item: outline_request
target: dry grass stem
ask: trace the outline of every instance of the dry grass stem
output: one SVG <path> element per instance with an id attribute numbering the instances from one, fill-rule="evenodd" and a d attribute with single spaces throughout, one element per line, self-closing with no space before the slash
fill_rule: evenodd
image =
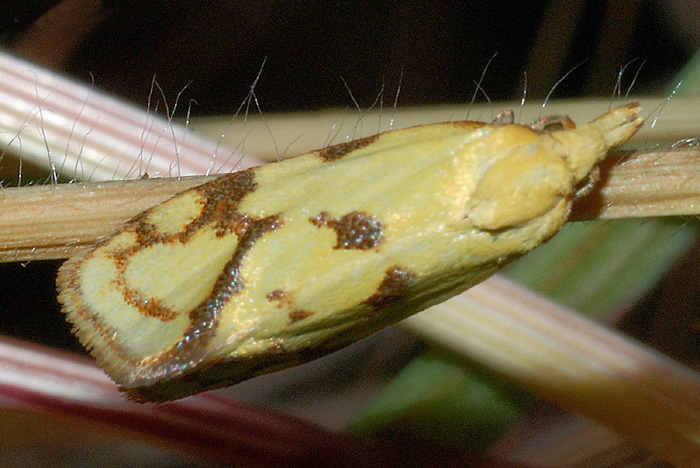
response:
<path id="1" fill-rule="evenodd" d="M 700 215 L 700 148 L 696 146 L 679 148 L 663 148 L 630 152 L 616 151 L 605 160 L 600 168 L 599 183 L 593 191 L 575 204 L 570 220 L 609 219 L 618 218 L 642 218 L 666 216 Z"/>
<path id="2" fill-rule="evenodd" d="M 165 200 L 174 194 L 208 180 L 204 176 L 179 179 L 159 179 L 67 184 L 51 186 L 7 188 L 0 191 L 0 262 L 64 258 L 114 231 L 130 217 Z M 600 218 L 645 217 L 672 215 L 696 215 L 700 213 L 700 152 L 697 147 L 640 151 L 627 159 L 611 158 L 615 165 L 603 167 L 601 183 L 575 207 L 574 216 L 577 220 Z"/>
<path id="3" fill-rule="evenodd" d="M 69 256 L 100 238 L 113 232 L 128 219 L 141 211 L 164 201 L 176 193 L 206 181 L 207 177 L 191 177 L 187 178 L 149 179 L 123 181 L 67 184 L 1 189 L 0 194 L 0 258 L 3 262 L 64 258 Z"/>

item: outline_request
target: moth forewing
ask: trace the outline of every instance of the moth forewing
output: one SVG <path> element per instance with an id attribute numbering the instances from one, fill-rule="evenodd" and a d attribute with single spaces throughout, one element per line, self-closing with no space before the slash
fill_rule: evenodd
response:
<path id="1" fill-rule="evenodd" d="M 90 349 L 102 367 L 132 398 L 141 401 L 165 401 L 216 388 L 325 354 L 467 289 L 555 234 L 566 220 L 576 188 L 608 150 L 625 142 L 641 124 L 637 104 L 615 109 L 581 128 L 545 133 L 522 125 L 460 122 L 418 126 L 333 146 L 285 161 L 226 175 L 180 194 L 132 219 L 116 234 L 63 265 L 58 276 L 59 299 L 80 340 Z"/>

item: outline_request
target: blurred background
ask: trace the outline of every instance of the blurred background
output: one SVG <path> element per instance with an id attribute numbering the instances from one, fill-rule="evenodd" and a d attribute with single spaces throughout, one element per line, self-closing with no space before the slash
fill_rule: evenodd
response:
<path id="1" fill-rule="evenodd" d="M 493 1 L 405 0 L 368 2 L 268 0 L 263 2 L 163 0 L 5 0 L 0 3 L 0 44 L 4 49 L 146 107 L 154 75 L 165 96 L 173 99 L 184 89 L 183 98 L 195 100 L 192 115 L 205 116 L 234 113 L 266 61 L 255 91 L 263 113 L 354 107 L 353 98 L 364 108 L 373 104 L 382 88 L 388 104 L 400 85 L 399 106 L 470 102 L 482 73 L 486 71 L 477 100 L 520 100 L 526 79 L 528 101 L 540 101 L 567 72 L 574 70 L 556 89 L 555 98 L 610 97 L 622 66 L 637 59 L 624 77 L 628 85 L 639 69 L 632 94 L 665 95 L 675 85 L 677 76 L 692 59 L 700 44 L 700 3 L 689 1 Z M 620 327 L 690 365 L 697 365 L 700 338 L 697 328 L 700 279 L 697 266 L 700 248 L 696 245 L 634 309 L 628 307 L 617 322 Z M 59 262 L 0 264 L 0 333 L 83 353 L 57 309 L 54 282 Z M 422 345 L 405 336 L 392 335 L 409 359 Z M 281 398 L 298 389 L 291 385 L 282 390 L 259 396 L 259 400 Z M 394 375 L 404 363 L 400 361 L 375 370 L 379 374 Z M 654 315 L 661 310 L 686 311 L 672 319 Z M 317 385 L 332 398 L 331 382 L 322 381 Z M 181 105 L 177 115 L 182 116 L 188 107 Z"/>
<path id="2" fill-rule="evenodd" d="M 520 99 L 525 71 L 529 99 L 542 99 L 556 81 L 575 66 L 584 62 L 557 90 L 556 97 L 610 96 L 620 67 L 635 58 L 646 63 L 634 87 L 637 94 L 660 92 L 696 51 L 700 38 L 696 20 L 700 7 L 693 1 L 576 1 L 556 2 L 408 0 L 366 2 L 273 0 L 264 2 L 242 2 L 226 0 L 194 1 L 6 0 L 0 6 L 0 39 L 4 46 L 27 58 L 64 71 L 81 80 L 94 81 L 95 86 L 145 105 L 153 75 L 169 97 L 188 86 L 187 96 L 197 100 L 194 113 L 206 115 L 234 110 L 257 74 L 264 59 L 268 60 L 257 88 L 263 111 L 313 110 L 350 104 L 344 80 L 361 106 L 371 105 L 382 86 L 394 91 L 402 75 L 400 105 L 468 102 L 488 60 L 497 52 L 482 85 L 492 100 Z"/>

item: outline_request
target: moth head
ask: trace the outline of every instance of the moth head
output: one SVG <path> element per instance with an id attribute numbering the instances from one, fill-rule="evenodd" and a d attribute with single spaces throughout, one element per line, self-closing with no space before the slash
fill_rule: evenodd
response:
<path id="1" fill-rule="evenodd" d="M 500 128 L 502 147 L 492 155 L 476 175 L 476 184 L 465 209 L 470 220 L 477 228 L 485 230 L 501 230 L 533 222 L 553 210 L 568 211 L 577 190 L 606 155 L 609 150 L 627 141 L 642 123 L 639 105 L 635 103 L 612 110 L 587 124 L 577 127 L 567 116 L 542 119 L 535 124 L 535 128 L 511 125 Z M 539 133 L 550 126 L 561 129 L 545 133 Z M 537 134 L 536 140 L 532 134 Z"/>

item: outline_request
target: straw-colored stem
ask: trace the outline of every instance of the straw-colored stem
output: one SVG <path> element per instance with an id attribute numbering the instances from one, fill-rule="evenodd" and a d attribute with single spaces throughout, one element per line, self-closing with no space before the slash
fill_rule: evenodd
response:
<path id="1" fill-rule="evenodd" d="M 181 191 L 211 179 L 203 177 L 178 179 L 161 179 L 74 184 L 34 187 L 8 188 L 0 191 L 0 262 L 64 258 L 114 231 L 129 218 Z M 643 217 L 671 215 L 698 215 L 700 211 L 700 150 L 693 147 L 638 152 L 633 155 L 619 153 L 611 157 L 601 171 L 601 180 L 592 193 L 576 204 L 572 219 Z"/>
<path id="2" fill-rule="evenodd" d="M 179 178 L 67 184 L 0 189 L 0 260 L 5 262 L 65 258 L 74 254 L 80 249 L 113 232 L 128 219 L 141 211 L 164 201 L 175 193 L 207 181 L 206 177 Z"/>
<path id="3" fill-rule="evenodd" d="M 647 217 L 694 215 L 700 214 L 700 149 L 694 146 L 681 148 L 663 148 L 651 150 L 641 150 L 633 153 L 622 151 L 615 151 L 600 165 L 599 182 L 593 191 L 576 202 L 570 220 L 608 219 L 621 218 L 649 218 Z"/>

